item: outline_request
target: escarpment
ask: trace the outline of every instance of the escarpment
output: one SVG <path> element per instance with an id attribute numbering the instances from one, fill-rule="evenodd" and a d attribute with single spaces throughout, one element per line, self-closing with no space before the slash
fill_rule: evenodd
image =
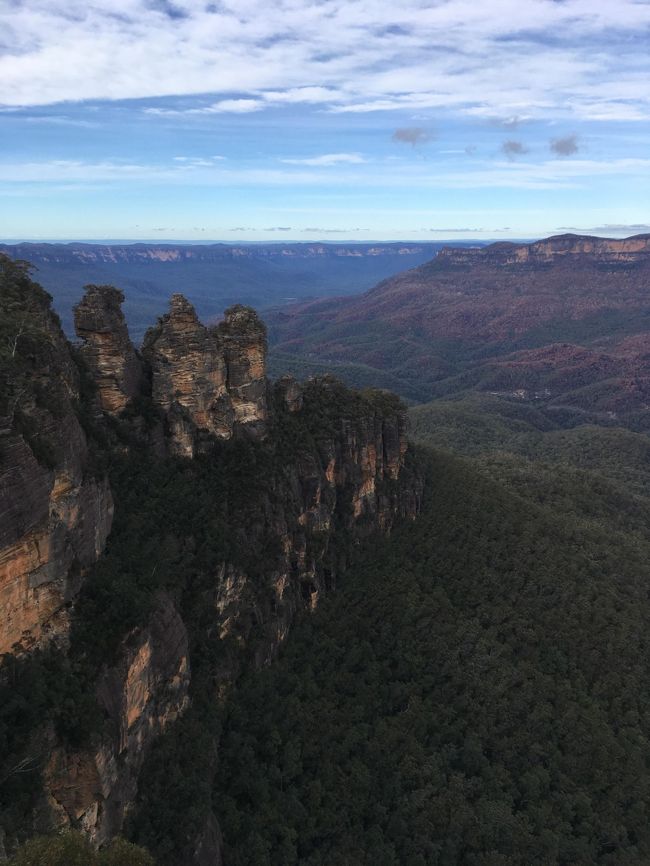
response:
<path id="1" fill-rule="evenodd" d="M 0 292 L 2 343 L 0 349 L 0 654 L 32 648 L 67 635 L 70 607 L 86 571 L 100 556 L 111 527 L 113 504 L 108 482 L 104 474 L 94 471 L 92 455 L 76 411 L 80 397 L 80 377 L 57 319 L 49 307 L 49 296 L 29 280 L 27 268 L 0 255 Z"/>
<path id="2" fill-rule="evenodd" d="M 178 614 L 199 657 L 177 652 L 163 666 L 148 647 L 149 619 L 121 639 L 114 668 L 99 677 L 98 699 L 117 734 L 100 734 L 92 747 L 80 750 L 60 745 L 46 771 L 46 796 L 57 820 L 82 829 L 99 843 L 124 830 L 126 816 L 141 811 L 139 772 L 171 719 L 184 738 L 181 715 L 190 700 L 219 702 L 244 670 L 270 664 L 299 612 L 314 609 L 323 595 L 333 590 L 357 542 L 376 531 L 388 532 L 398 518 L 414 518 L 420 507 L 422 480 L 406 452 L 405 412 L 398 400 L 384 394 L 356 395 L 331 378 L 301 384 L 285 379 L 269 390 L 267 433 L 262 441 L 245 437 L 229 441 L 215 439 L 213 451 L 180 462 L 173 456 L 162 461 L 161 472 L 147 473 L 149 499 L 137 505 L 146 511 L 151 503 L 165 502 L 165 522 L 135 514 L 147 538 L 134 538 L 131 526 L 121 526 L 111 545 L 115 551 L 140 543 L 144 548 L 134 574 L 134 590 L 181 598 Z M 208 809 L 203 827 L 190 846 L 204 857 L 218 857 L 218 851 L 205 852 L 206 839 L 218 839 L 218 833 L 206 833 L 215 821 Z M 208 779 L 218 770 L 218 743 L 213 742 L 201 762 Z M 136 476 L 135 456 L 125 457 L 125 476 Z M 108 603 L 120 611 L 125 603 L 118 592 Z M 169 557 L 182 557 L 182 571 L 169 561 Z M 189 857 L 183 863 L 216 862 Z M 111 620 L 111 609 L 103 609 L 102 616 Z M 161 665 L 170 676 L 157 676 Z M 189 682 L 189 669 L 198 682 Z"/>
<path id="3" fill-rule="evenodd" d="M 499 242 L 480 249 L 464 249 L 456 247 L 445 247 L 438 255 L 436 262 L 440 267 L 451 266 L 485 265 L 500 266 L 525 265 L 535 266 L 555 264 L 564 262 L 575 268 L 582 263 L 593 266 L 610 266 L 646 263 L 650 262 L 650 235 L 640 235 L 622 239 L 612 239 L 565 234 L 526 244 L 519 244 L 511 242 Z"/>
<path id="4" fill-rule="evenodd" d="M 40 756 L 31 799 L 20 800 L 21 816 L 12 818 L 7 845 L 14 846 L 16 825 L 33 832 L 34 821 L 82 829 L 97 845 L 137 824 L 125 820 L 147 812 L 142 777 L 159 743 L 197 718 L 197 705 L 218 704 L 243 670 L 270 663 L 299 613 L 314 608 L 324 594 L 334 589 L 356 546 L 375 531 L 388 532 L 398 518 L 414 518 L 420 507 L 423 478 L 407 446 L 405 408 L 386 392 L 352 392 L 330 376 L 299 383 L 287 376 L 272 385 L 266 377 L 266 328 L 251 308 L 231 306 L 220 325 L 205 327 L 183 295 L 173 295 L 168 313 L 148 332 L 140 353 L 132 345 L 120 308 L 122 293 L 110 287 L 89 286 L 74 315 L 81 344 L 76 362 L 44 295 L 17 265 L 5 265 L 20 293 L 30 289 L 29 334 L 21 332 L 23 318 L 6 319 L 17 334 L 22 367 L 3 355 L 0 515 L 1 652 L 38 647 L 54 634 L 65 637 L 52 664 L 66 687 L 48 696 L 49 710 L 16 738 L 10 759 L 24 761 L 38 737 L 48 746 Z M 187 831 L 168 861 L 198 864 L 219 861 L 219 830 L 206 803 L 200 828 Z M 83 695 L 96 708 L 82 735 L 47 720 L 65 718 L 69 692 Z M 211 732 L 203 770 L 208 781 L 218 769 L 218 736 Z"/>

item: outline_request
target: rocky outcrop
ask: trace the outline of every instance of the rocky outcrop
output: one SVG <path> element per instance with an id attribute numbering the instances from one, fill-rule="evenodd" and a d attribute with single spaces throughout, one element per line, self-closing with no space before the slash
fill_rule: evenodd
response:
<path id="1" fill-rule="evenodd" d="M 199 320 L 193 306 L 179 293 L 171 298 L 170 310 L 145 336 L 143 354 L 150 367 L 153 403 L 162 410 L 167 420 L 170 452 L 190 458 L 210 446 L 211 437 L 227 440 L 240 433 L 260 438 L 265 434 L 267 416 L 266 399 L 266 333 L 263 325 L 253 310 L 238 305 L 226 311 L 224 321 L 216 328 L 205 327 Z"/>
<path id="2" fill-rule="evenodd" d="M 10 493 L 15 484 L 24 483 L 36 505 L 34 515 L 44 514 L 43 519 L 35 520 L 28 531 L 16 535 L 0 551 L 0 653 L 29 649 L 58 637 L 65 639 L 69 624 L 69 606 L 79 590 L 84 571 L 97 560 L 103 549 L 110 530 L 113 511 L 112 499 L 107 481 L 91 479 L 80 482 L 66 473 L 39 472 L 23 442 L 15 440 L 6 444 L 22 452 L 25 463 L 11 467 L 13 478 L 0 493 Z"/>
<path id="3" fill-rule="evenodd" d="M 91 285 L 86 287 L 85 296 L 74 309 L 75 331 L 82 342 L 81 353 L 93 376 L 97 386 L 100 406 L 102 410 L 110 414 L 118 414 L 125 409 L 129 402 L 140 393 L 143 385 L 143 372 L 142 365 L 131 342 L 121 306 L 124 296 L 122 292 L 110 286 L 99 286 Z"/>
<path id="4" fill-rule="evenodd" d="M 182 717 L 197 688 L 209 690 L 203 700 L 220 700 L 243 669 L 271 662 L 300 611 L 313 609 L 324 594 L 332 590 L 354 547 L 371 532 L 388 531 L 399 517 L 414 517 L 419 509 L 422 484 L 415 467 L 407 465 L 406 414 L 399 400 L 383 392 L 355 393 L 329 376 L 299 384 L 287 376 L 273 387 L 266 379 L 266 328 L 249 307 L 232 306 L 217 327 L 205 327 L 183 295 L 173 295 L 169 312 L 148 332 L 141 359 L 132 347 L 120 308 L 122 294 L 113 288 L 91 286 L 76 310 L 77 330 L 84 343 L 80 352 L 97 385 L 98 404 L 84 403 L 84 418 L 98 450 L 97 463 L 77 414 L 81 399 L 80 372 L 45 298 L 36 294 L 35 340 L 26 350 L 7 394 L 0 393 L 0 652 L 31 649 L 59 635 L 65 652 L 57 656 L 72 669 L 96 664 L 95 694 L 104 719 L 81 745 L 70 741 L 46 719 L 36 733 L 46 745 L 42 815 L 50 815 L 54 824 L 81 829 L 99 846 L 120 832 L 137 801 L 142 766 L 161 734 Z M 159 544 L 184 550 L 178 576 L 156 585 L 156 561 L 147 579 L 129 573 L 142 622 L 124 635 L 108 616 L 112 638 L 91 661 L 95 607 L 78 604 L 79 630 L 68 648 L 69 612 L 86 572 L 102 552 L 111 526 L 112 498 L 106 477 L 94 467 L 117 452 L 123 460 L 157 467 L 140 476 L 152 485 L 162 484 L 157 501 L 174 508 L 173 497 L 193 483 L 204 508 L 201 519 L 172 527 Z M 177 862 L 201 866 L 220 862 L 220 833 L 214 817 L 208 812 L 183 843 Z M 118 523 L 111 545 L 120 565 L 131 561 L 134 539 L 121 543 Z M 200 647 L 194 668 L 201 686 L 190 687 L 190 645 Z M 157 457 L 180 455 L 195 461 L 168 461 L 169 475 L 158 472 Z M 216 770 L 217 742 L 205 758 L 208 775 Z M 116 498 L 125 502 L 124 475 L 115 474 Z M 113 661 L 102 664 L 108 644 L 115 650 Z M 159 449 L 151 431 L 165 433 Z M 172 585 L 174 601 L 162 589 Z"/>
<path id="5" fill-rule="evenodd" d="M 252 308 L 239 305 L 226 309 L 224 319 L 216 329 L 216 335 L 223 349 L 227 372 L 227 389 L 234 416 L 234 429 L 245 430 L 247 434 L 256 437 L 263 437 L 266 431 L 267 410 L 266 401 L 266 360 L 267 348 L 265 327 Z"/>
<path id="6" fill-rule="evenodd" d="M 44 772 L 48 804 L 58 826 L 73 826 L 83 829 L 95 843 L 101 844 L 121 832 L 126 815 L 136 796 L 139 774 L 152 743 L 187 708 L 190 671 L 187 631 L 171 600 L 161 595 L 147 626 L 126 635 L 118 664 L 102 671 L 97 687 L 97 700 L 109 719 L 108 731 L 94 747 L 80 752 L 60 745 L 53 749 Z"/>
<path id="7" fill-rule="evenodd" d="M 0 394 L 0 654 L 17 649 L 27 649 L 67 635 L 69 606 L 79 589 L 83 574 L 102 552 L 111 526 L 113 505 L 107 478 L 91 472 L 91 457 L 86 437 L 74 409 L 79 397 L 79 375 L 56 317 L 50 312 L 48 296 L 28 279 L 26 270 L 0 257 L 0 274 L 5 321 L 16 320 L 16 352 L 3 361 Z"/>
<path id="8" fill-rule="evenodd" d="M 499 265 L 546 265 L 568 260 L 574 266 L 582 261 L 592 265 L 624 265 L 643 261 L 650 262 L 650 235 L 640 235 L 620 240 L 565 234 L 528 244 L 519 244 L 508 242 L 499 242 L 480 249 L 466 249 L 455 247 L 444 248 L 438 255 L 436 261 L 440 266 Z"/>
<path id="9" fill-rule="evenodd" d="M 267 562 L 263 578 L 234 563 L 222 563 L 215 572 L 213 600 L 215 627 L 221 639 L 232 638 L 240 649 L 254 643 L 254 665 L 268 664 L 284 640 L 299 609 L 314 609 L 322 596 L 335 587 L 338 575 L 347 564 L 347 550 L 362 538 L 379 530 L 387 533 L 399 518 L 415 518 L 420 508 L 422 480 L 412 466 L 405 468 L 407 449 L 405 408 L 397 399 L 380 391 L 363 397 L 348 390 L 333 377 L 322 377 L 300 385 L 286 376 L 275 385 L 273 426 L 269 435 L 285 439 L 278 429 L 295 423 L 300 433 L 292 455 L 278 456 L 277 476 L 272 480 L 273 498 L 251 492 L 251 511 L 245 534 L 246 542 L 252 551 L 268 549 L 271 538 L 279 552 Z M 224 674 L 224 685 L 237 674 L 239 660 Z"/>
<path id="10" fill-rule="evenodd" d="M 302 386 L 291 376 L 285 375 L 278 380 L 276 386 L 279 395 L 288 411 L 292 414 L 301 410 L 303 405 L 303 399 L 304 395 Z"/>

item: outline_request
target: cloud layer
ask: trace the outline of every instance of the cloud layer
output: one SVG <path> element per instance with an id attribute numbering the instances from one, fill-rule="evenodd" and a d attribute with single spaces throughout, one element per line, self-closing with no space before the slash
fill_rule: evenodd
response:
<path id="1" fill-rule="evenodd" d="M 222 0 L 218 5 L 197 0 L 179 0 L 172 6 L 147 0 L 111 0 L 111 4 L 90 4 L 82 0 L 13 0 L 0 10 L 0 104 L 7 106 L 49 104 L 70 100 L 130 99 L 212 94 L 186 109 L 157 108 L 195 113 L 247 113 L 285 105 L 308 104 L 339 113 L 391 110 L 454 109 L 479 118 L 570 115 L 579 119 L 638 120 L 650 118 L 649 53 L 650 4 L 636 0 L 605 2 L 589 0 L 496 0 L 480 5 L 471 0 L 423 3 L 418 0 L 406 0 L 398 5 L 378 0 L 278 0 L 272 15 L 263 0 Z"/>

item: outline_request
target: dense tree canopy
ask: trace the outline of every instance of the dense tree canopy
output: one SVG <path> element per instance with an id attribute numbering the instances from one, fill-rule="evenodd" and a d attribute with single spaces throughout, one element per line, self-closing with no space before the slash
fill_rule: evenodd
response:
<path id="1" fill-rule="evenodd" d="M 223 735 L 217 803 L 231 866 L 356 864 L 468 866 L 640 865 L 650 860 L 650 832 L 646 818 L 650 802 L 650 688 L 648 684 L 650 606 L 647 599 L 650 547 L 633 534 L 596 528 L 576 515 L 572 521 L 530 503 L 453 458 L 433 458 L 426 514 L 369 554 L 346 576 L 344 587 L 293 633 L 277 666 L 248 678 L 233 697 Z"/>

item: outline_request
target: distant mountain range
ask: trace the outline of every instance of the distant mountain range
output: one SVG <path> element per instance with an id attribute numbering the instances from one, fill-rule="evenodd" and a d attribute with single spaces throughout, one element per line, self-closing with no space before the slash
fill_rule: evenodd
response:
<path id="1" fill-rule="evenodd" d="M 35 278 L 53 295 L 54 303 L 68 335 L 73 335 L 71 308 L 82 295 L 83 286 L 90 283 L 115 285 L 126 293 L 125 311 L 134 340 L 139 343 L 147 326 L 165 311 L 168 297 L 172 292 L 181 291 L 193 302 L 203 320 L 220 317 L 225 307 L 235 303 L 246 303 L 262 309 L 300 299 L 360 293 L 387 277 L 430 260 L 445 245 L 441 243 L 372 243 L 334 244 L 313 242 L 277 244 L 136 244 L 38 243 L 0 244 L 0 251 L 12 257 L 30 261 L 36 268 Z"/>
<path id="2" fill-rule="evenodd" d="M 362 295 L 292 305 L 268 315 L 277 373 L 285 367 L 295 372 L 326 365 L 337 370 L 344 379 L 360 384 L 373 380 L 417 402 L 480 391 L 519 400 L 531 400 L 558 410 L 590 414 L 599 420 L 622 419 L 633 426 L 650 426 L 650 234 L 617 240 L 563 234 L 530 244 L 496 243 L 480 249 L 445 248 L 433 261 L 388 279 Z"/>

